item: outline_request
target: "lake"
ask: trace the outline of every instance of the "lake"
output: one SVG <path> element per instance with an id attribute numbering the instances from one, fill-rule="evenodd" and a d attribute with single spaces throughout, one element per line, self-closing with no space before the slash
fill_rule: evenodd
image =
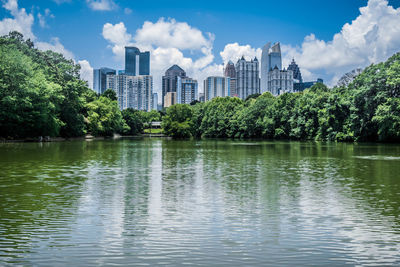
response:
<path id="1" fill-rule="evenodd" d="M 0 266 L 111 266 L 179 266 L 183 265 L 214 266 L 287 266 L 400 265 L 400 144 L 368 144 L 213 140 L 191 141 L 156 139 L 145 139 L 61 142 L 57 143 L 0 143 Z"/>

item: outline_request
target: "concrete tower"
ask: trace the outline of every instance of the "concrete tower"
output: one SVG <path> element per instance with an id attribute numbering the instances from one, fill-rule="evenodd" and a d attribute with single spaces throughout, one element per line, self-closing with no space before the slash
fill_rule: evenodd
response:
<path id="1" fill-rule="evenodd" d="M 261 67 L 261 83 L 260 85 L 261 93 L 272 90 L 270 90 L 268 81 L 269 77 L 268 76 L 271 70 L 273 70 L 276 66 L 278 70 L 282 70 L 282 63 L 281 54 L 280 43 L 278 42 L 271 46 L 269 42 L 264 46 L 262 50 Z"/>
<path id="2" fill-rule="evenodd" d="M 268 91 L 268 74 L 271 67 L 270 67 L 269 63 L 269 59 L 268 54 L 269 56 L 269 50 L 271 45 L 269 41 L 267 44 L 265 44 L 262 50 L 261 65 L 261 83 L 260 85 L 261 93 Z"/>

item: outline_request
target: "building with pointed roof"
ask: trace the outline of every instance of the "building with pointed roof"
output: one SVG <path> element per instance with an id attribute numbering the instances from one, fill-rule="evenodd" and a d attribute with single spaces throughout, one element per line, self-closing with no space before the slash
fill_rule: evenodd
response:
<path id="1" fill-rule="evenodd" d="M 303 81 L 301 73 L 299 68 L 294 59 L 295 58 L 293 58 L 291 63 L 287 69 L 293 71 L 293 78 L 295 83 L 302 83 Z"/>
<path id="2" fill-rule="evenodd" d="M 229 60 L 224 70 L 224 76 L 231 79 L 229 79 L 230 83 L 230 96 L 235 97 L 239 96 L 238 95 L 238 93 L 236 89 L 237 85 L 236 72 L 235 66 L 233 62 Z"/>
<path id="3" fill-rule="evenodd" d="M 260 93 L 259 63 L 256 57 L 250 61 L 245 60 L 244 55 L 240 60 L 238 60 L 235 67 L 236 71 L 236 80 L 237 78 L 236 90 L 237 96 L 242 99 L 246 99 L 250 95 Z"/>
<path id="4" fill-rule="evenodd" d="M 271 69 L 268 75 L 268 84 L 269 92 L 274 95 L 276 96 L 285 93 L 290 93 L 294 92 L 293 87 L 293 71 L 285 69 L 281 70 L 275 65 L 276 66 L 272 69 Z"/>
<path id="5" fill-rule="evenodd" d="M 178 77 L 183 78 L 187 78 L 186 73 L 182 68 L 175 64 L 166 70 L 165 74 L 162 78 L 162 106 L 164 107 L 164 98 L 168 92 L 177 92 L 178 82 Z"/>

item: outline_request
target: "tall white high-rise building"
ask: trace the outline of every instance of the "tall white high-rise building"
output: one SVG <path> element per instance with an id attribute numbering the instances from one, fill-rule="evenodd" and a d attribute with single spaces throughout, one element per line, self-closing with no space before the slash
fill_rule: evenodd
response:
<path id="1" fill-rule="evenodd" d="M 121 110 L 128 108 L 131 108 L 139 110 L 150 111 L 152 107 L 153 93 L 153 79 L 151 75 L 144 75 L 134 76 L 123 74 L 118 75 L 107 75 L 107 79 L 106 84 L 112 89 L 116 92 L 117 97 L 119 106 Z"/>
<path id="2" fill-rule="evenodd" d="M 279 70 L 277 66 L 276 66 L 269 72 L 268 77 L 268 84 L 269 92 L 274 95 L 278 95 L 286 93 L 292 93 L 294 92 L 293 87 L 294 82 L 293 81 L 293 71 L 291 70 Z"/>
<path id="3" fill-rule="evenodd" d="M 237 78 L 236 90 L 239 98 L 244 99 L 248 96 L 253 94 L 260 93 L 259 63 L 256 57 L 254 60 L 246 61 L 242 55 L 242 58 L 238 60 L 235 67 L 236 71 L 236 80 Z"/>
<path id="4" fill-rule="evenodd" d="M 224 97 L 229 96 L 231 95 L 230 88 L 230 79 L 229 77 L 225 77 L 211 76 L 213 77 L 208 77 L 204 82 L 205 101 L 208 101 L 216 97 Z"/>
<path id="5" fill-rule="evenodd" d="M 269 42 L 264 46 L 262 50 L 261 67 L 261 93 L 267 92 L 268 91 L 272 93 L 271 89 L 269 87 L 269 81 L 268 83 L 269 78 L 268 76 L 271 70 L 273 70 L 277 66 L 278 70 L 282 70 L 282 63 L 281 52 L 280 43 L 278 42 L 271 46 Z"/>
<path id="6" fill-rule="evenodd" d="M 268 91 L 268 76 L 271 66 L 270 68 L 269 59 L 269 50 L 271 46 L 271 43 L 269 42 L 262 47 L 261 66 L 261 71 L 260 76 L 261 74 L 260 88 L 261 93 Z"/>

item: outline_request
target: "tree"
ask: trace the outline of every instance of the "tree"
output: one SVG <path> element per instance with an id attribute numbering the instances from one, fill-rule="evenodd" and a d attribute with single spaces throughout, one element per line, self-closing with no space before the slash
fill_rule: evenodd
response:
<path id="1" fill-rule="evenodd" d="M 324 84 L 318 83 L 306 90 L 301 94 L 299 94 L 294 106 L 293 113 L 292 117 L 290 118 L 291 128 L 290 135 L 292 138 L 304 140 L 310 140 L 315 139 L 319 127 L 318 112 L 325 107 L 326 102 L 329 95 L 329 90 Z"/>
<path id="2" fill-rule="evenodd" d="M 115 91 L 111 89 L 108 89 L 104 91 L 102 95 L 103 96 L 108 98 L 114 101 L 117 101 L 117 96 Z"/>
<path id="3" fill-rule="evenodd" d="M 191 135 L 196 138 L 200 138 L 202 135 L 201 126 L 204 115 L 204 103 L 203 103 L 200 102 L 195 105 L 191 106 L 192 112 L 191 123 Z"/>
<path id="4" fill-rule="evenodd" d="M 236 136 L 250 138 L 254 138 L 269 137 L 268 131 L 264 131 L 267 122 L 269 121 L 265 119 L 266 116 L 272 118 L 271 114 L 267 114 L 267 111 L 269 111 L 268 107 L 270 107 L 275 103 L 275 99 L 270 93 L 266 93 L 256 98 L 251 98 L 246 101 L 246 106 L 242 109 L 238 111 L 238 115 L 236 119 L 239 124 L 238 133 L 237 131 Z"/>
<path id="5" fill-rule="evenodd" d="M 20 51 L 15 49 L 15 45 L 5 46 L 0 46 L 0 134 L 4 137 L 14 137 L 21 138 L 41 136 L 57 136 L 60 128 L 63 124 L 57 117 L 53 102 L 61 101 L 60 90 L 60 86 L 50 81 L 46 80 L 45 75 L 41 72 L 39 67 L 27 56 Z"/>
<path id="6" fill-rule="evenodd" d="M 119 109 L 117 101 L 113 101 L 107 97 L 101 96 L 96 100 L 87 104 L 88 112 L 88 128 L 91 133 L 95 136 L 111 136 L 115 133 L 125 133 L 129 131 L 129 126 L 125 122 Z"/>
<path id="7" fill-rule="evenodd" d="M 258 97 L 262 94 L 257 93 L 249 95 L 248 95 L 245 100 L 246 103 L 248 100 L 259 98 Z"/>
<path id="8" fill-rule="evenodd" d="M 143 113 L 137 110 L 130 108 L 123 110 L 122 113 L 123 118 L 128 126 L 130 127 L 130 130 L 125 133 L 131 135 L 136 135 L 142 133 L 144 128 L 144 122 Z"/>
<path id="9" fill-rule="evenodd" d="M 163 117 L 162 124 L 163 131 L 165 134 L 174 138 L 187 138 L 191 137 L 191 125 L 192 111 L 189 105 L 185 104 L 177 104 L 171 106 L 167 108 L 167 114 Z"/>
<path id="10" fill-rule="evenodd" d="M 235 117 L 235 113 L 243 107 L 243 102 L 240 98 L 223 97 L 216 97 L 210 101 L 206 102 L 204 106 L 204 114 L 200 128 L 202 132 L 205 137 L 232 137 L 235 135 L 237 127 L 236 126 L 238 122 Z"/>
<path id="11" fill-rule="evenodd" d="M 146 127 L 149 128 L 150 128 L 150 134 L 151 132 L 152 122 L 159 121 L 160 119 L 160 114 L 159 112 L 155 110 L 152 110 L 148 112 L 143 112 L 142 116 L 143 118 L 143 122 L 144 122 Z"/>
<path id="12" fill-rule="evenodd" d="M 400 98 L 389 98 L 384 104 L 379 105 L 373 118 L 372 117 L 372 121 L 376 123 L 378 127 L 378 135 L 380 141 L 400 141 Z"/>

